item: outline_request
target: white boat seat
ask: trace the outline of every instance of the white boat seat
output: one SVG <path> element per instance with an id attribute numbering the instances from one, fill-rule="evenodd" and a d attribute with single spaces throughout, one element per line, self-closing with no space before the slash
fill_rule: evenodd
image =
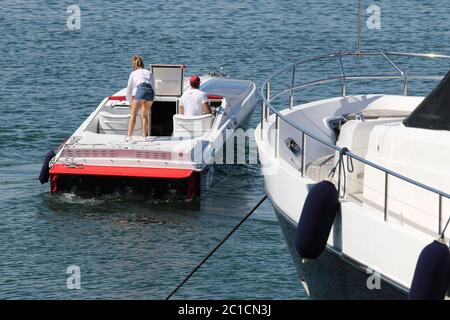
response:
<path id="1" fill-rule="evenodd" d="M 215 116 L 212 114 L 208 114 L 197 116 L 187 116 L 180 114 L 175 114 L 173 117 L 173 136 L 189 136 L 189 137 L 201 135 L 205 132 L 210 130 L 214 122 Z"/>
<path id="2" fill-rule="evenodd" d="M 103 111 L 99 113 L 99 134 L 115 134 L 126 135 L 127 133 L 129 120 L 130 118 L 130 114 L 115 114 Z M 142 128 L 140 115 L 138 114 L 136 118 L 136 124 L 133 133 L 137 135 L 141 132 Z"/>
<path id="3" fill-rule="evenodd" d="M 337 144 L 340 148 L 346 147 L 354 153 L 361 157 L 365 158 L 368 150 L 368 146 L 371 132 L 377 125 L 381 125 L 389 123 L 399 122 L 399 118 L 381 118 L 377 119 L 364 121 L 356 120 L 352 120 L 348 121 L 342 126 Z M 353 161 L 353 172 L 347 173 L 347 183 L 346 188 L 347 194 L 355 194 L 363 192 L 364 182 L 364 173 L 365 165 L 358 161 Z M 337 163 L 340 154 L 336 152 L 334 163 Z M 338 175 L 335 175 L 334 180 L 337 184 Z M 340 179 L 344 179 L 342 175 Z"/>

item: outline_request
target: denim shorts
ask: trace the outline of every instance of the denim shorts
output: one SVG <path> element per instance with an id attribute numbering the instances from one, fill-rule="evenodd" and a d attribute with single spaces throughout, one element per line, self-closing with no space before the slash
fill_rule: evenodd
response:
<path id="1" fill-rule="evenodd" d="M 154 91 L 152 85 L 148 83 L 142 83 L 137 86 L 135 97 L 136 100 L 140 100 L 153 101 L 154 99 Z"/>

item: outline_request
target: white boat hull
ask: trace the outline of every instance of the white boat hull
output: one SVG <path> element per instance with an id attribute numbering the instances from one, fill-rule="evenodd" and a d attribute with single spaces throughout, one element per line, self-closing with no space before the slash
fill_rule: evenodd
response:
<path id="1" fill-rule="evenodd" d="M 151 193 L 153 189 L 162 189 L 177 190 L 171 192 L 183 195 L 190 199 L 199 196 L 207 181 L 211 180 L 209 167 L 215 163 L 215 159 L 234 130 L 243 125 L 251 115 L 258 102 L 258 97 L 254 83 L 250 81 L 219 77 L 206 76 L 202 78 L 203 87 L 216 111 L 214 116 L 210 115 L 187 118 L 177 115 L 177 98 L 156 96 L 150 115 L 150 132 L 163 135 L 154 135 L 144 139 L 135 136 L 131 142 L 124 140 L 130 112 L 124 97 L 124 89 L 112 96 L 103 100 L 97 108 L 62 146 L 50 163 L 49 173 L 52 193 L 61 192 L 127 192 L 131 190 L 143 190 Z M 139 127 L 134 134 L 141 135 Z M 193 126 L 186 126 L 192 121 Z M 208 123 L 206 118 L 211 119 Z"/>
<path id="2" fill-rule="evenodd" d="M 398 221 L 392 211 L 397 207 L 390 208 L 386 222 L 383 215 L 383 203 L 379 203 L 381 210 L 370 209 L 356 198 L 348 197 L 340 198 L 340 211 L 334 223 L 327 242 L 327 250 L 318 259 L 302 263 L 293 246 L 295 231 L 308 192 L 315 183 L 328 178 L 329 169 L 325 175 L 318 175 L 313 179 L 300 173 L 300 161 L 296 161 L 284 143 L 280 143 L 278 157 L 274 143 L 275 127 L 275 117 L 271 116 L 267 121 L 261 139 L 261 128 L 259 124 L 255 135 L 259 153 L 266 192 L 272 202 L 299 274 L 304 277 L 309 287 L 312 297 L 323 298 L 349 298 L 353 299 L 378 298 L 404 298 L 409 291 L 420 252 L 437 237 L 437 210 L 430 206 L 430 213 L 422 215 L 423 225 L 421 229 Z M 283 115 L 288 118 L 304 120 L 308 107 L 312 110 L 307 119 L 314 116 L 318 119 L 327 118 L 326 113 L 334 117 L 332 104 L 336 102 L 340 113 L 354 112 L 359 107 L 354 103 L 350 104 L 347 111 L 344 101 L 355 100 L 367 101 L 371 99 L 357 96 L 319 101 L 282 111 Z M 307 138 L 307 166 L 330 151 Z M 281 124 L 279 138 L 282 142 L 291 137 L 301 142 L 300 134 L 285 124 Z M 315 130 L 318 136 L 322 135 L 327 139 L 325 128 L 313 127 L 312 122 L 322 125 L 325 121 L 314 120 L 302 122 L 301 126 Z M 373 272 L 381 279 L 381 289 L 371 289 L 366 284 Z M 434 215 L 432 224 L 427 224 L 429 215 Z M 404 101 L 415 101 L 411 96 Z M 420 194 L 415 190 L 416 196 Z"/>

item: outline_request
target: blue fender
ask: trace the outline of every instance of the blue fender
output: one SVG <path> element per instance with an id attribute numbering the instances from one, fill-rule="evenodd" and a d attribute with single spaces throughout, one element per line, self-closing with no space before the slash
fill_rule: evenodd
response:
<path id="1" fill-rule="evenodd" d="M 54 156 L 56 155 L 54 151 L 53 150 L 47 153 L 45 158 L 40 172 L 39 179 L 40 183 L 43 184 L 47 183 L 49 180 L 49 163 Z"/>
<path id="2" fill-rule="evenodd" d="M 334 184 L 329 181 L 321 181 L 313 186 L 309 192 L 304 204 L 296 230 L 295 243 L 296 250 L 300 257 L 308 259 L 315 259 L 324 251 L 338 209 L 339 201 L 338 192 Z"/>
<path id="3" fill-rule="evenodd" d="M 443 300 L 450 285 L 450 251 L 447 245 L 438 241 L 434 241 L 423 249 L 419 256 L 416 266 L 411 286 L 408 297 L 409 300 Z"/>

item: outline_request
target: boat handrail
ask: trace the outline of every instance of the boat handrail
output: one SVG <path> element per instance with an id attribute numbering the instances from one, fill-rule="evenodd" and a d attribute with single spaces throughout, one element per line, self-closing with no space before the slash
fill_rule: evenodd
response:
<path id="1" fill-rule="evenodd" d="M 438 195 L 438 230 L 437 234 L 442 238 L 444 237 L 442 224 L 443 212 L 443 198 L 450 199 L 450 194 L 427 185 L 393 171 L 370 161 L 353 153 L 346 148 L 339 147 L 305 129 L 281 114 L 271 103 L 282 95 L 289 94 L 288 103 L 290 109 L 294 108 L 294 92 L 307 87 L 336 82 L 340 82 L 342 96 L 347 96 L 347 80 L 403 80 L 403 95 L 408 96 L 409 86 L 409 80 L 441 80 L 444 76 L 432 75 L 410 75 L 401 69 L 394 61 L 392 57 L 400 57 L 434 59 L 450 59 L 449 55 L 436 54 L 432 53 L 416 53 L 381 51 L 371 51 L 343 52 L 339 51 L 334 53 L 315 56 L 298 61 L 272 73 L 264 82 L 260 90 L 260 94 L 262 99 L 260 128 L 261 132 L 261 139 L 264 139 L 264 132 L 265 126 L 269 120 L 270 110 L 275 116 L 275 157 L 279 157 L 280 133 L 279 134 L 281 120 L 301 132 L 302 136 L 301 158 L 302 163 L 300 172 L 302 177 L 305 175 L 306 167 L 306 136 L 344 155 L 383 172 L 385 176 L 384 203 L 384 220 L 387 221 L 388 213 L 388 180 L 390 175 L 413 185 Z M 342 57 L 355 57 L 360 58 L 364 56 L 381 56 L 396 72 L 396 74 L 366 75 L 347 75 L 342 61 Z M 308 63 L 328 59 L 336 59 L 340 70 L 340 75 L 295 84 L 298 66 L 304 65 Z M 275 94 L 271 95 L 270 81 L 282 74 L 290 71 L 291 75 L 290 86 L 281 90 Z M 338 176 L 338 190 L 340 187 L 341 173 Z"/>

